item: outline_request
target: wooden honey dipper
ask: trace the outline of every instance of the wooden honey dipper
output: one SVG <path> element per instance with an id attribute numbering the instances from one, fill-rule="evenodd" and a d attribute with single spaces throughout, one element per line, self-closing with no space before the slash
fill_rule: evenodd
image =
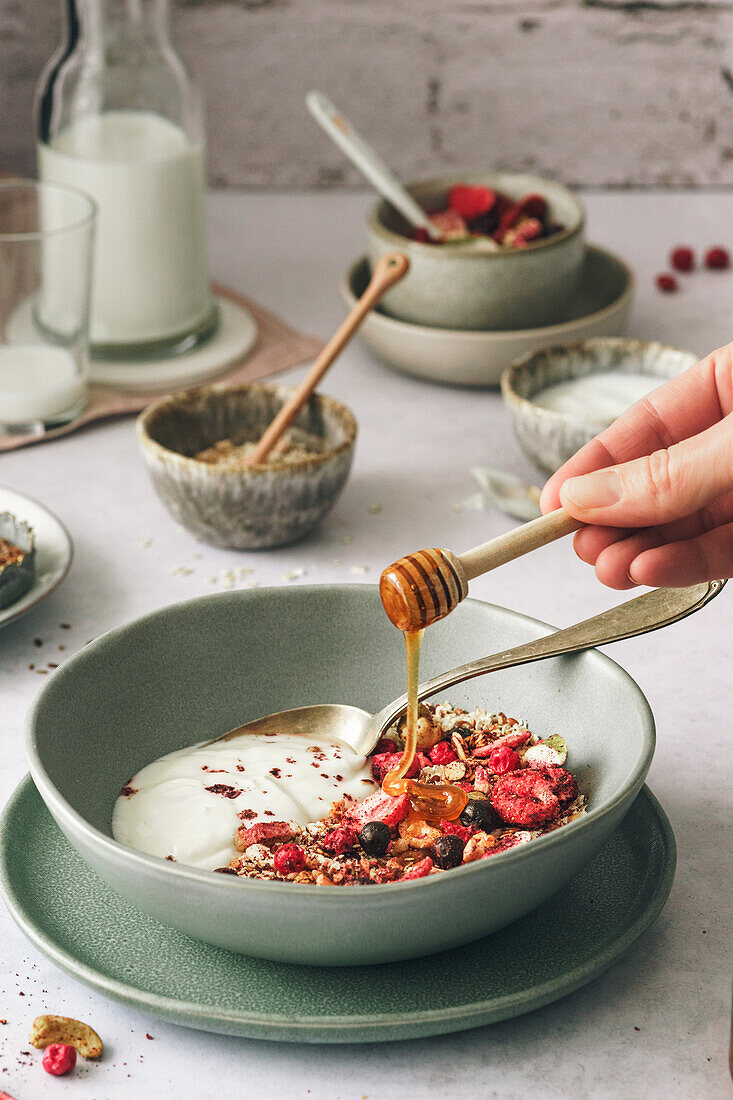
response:
<path id="1" fill-rule="evenodd" d="M 560 508 L 458 556 L 446 549 L 433 548 L 417 551 L 399 559 L 383 571 L 379 585 L 382 602 L 389 619 L 400 631 L 411 632 L 421 630 L 449 614 L 468 595 L 468 582 L 478 576 L 581 528 L 583 524 Z"/>

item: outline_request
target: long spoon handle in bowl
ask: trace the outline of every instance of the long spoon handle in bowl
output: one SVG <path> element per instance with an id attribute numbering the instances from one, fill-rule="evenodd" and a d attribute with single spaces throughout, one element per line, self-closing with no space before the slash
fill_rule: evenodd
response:
<path id="1" fill-rule="evenodd" d="M 416 228 L 423 228 L 432 240 L 442 241 L 442 233 L 376 152 L 326 96 L 317 91 L 310 91 L 306 97 L 306 104 L 311 114 L 324 130 L 381 195 L 404 216 L 406 220 Z"/>
<path id="2" fill-rule="evenodd" d="M 703 607 L 718 594 L 726 584 L 726 580 L 715 580 L 684 588 L 665 588 L 654 590 L 577 624 L 488 657 L 462 665 L 420 685 L 417 698 L 424 700 L 454 685 L 488 673 L 557 656 L 586 650 L 650 632 L 679 621 Z M 373 719 L 370 732 L 373 736 L 372 746 L 379 737 L 406 709 L 406 695 L 389 705 Z"/>
<path id="3" fill-rule="evenodd" d="M 372 277 L 365 291 L 339 328 L 320 353 L 309 372 L 291 398 L 279 411 L 263 434 L 248 460 L 247 465 L 262 463 L 284 433 L 288 429 L 311 396 L 327 371 L 357 330 L 366 316 L 374 307 L 385 292 L 405 275 L 409 267 L 409 260 L 403 253 L 393 252 L 382 256 L 375 266 Z"/>

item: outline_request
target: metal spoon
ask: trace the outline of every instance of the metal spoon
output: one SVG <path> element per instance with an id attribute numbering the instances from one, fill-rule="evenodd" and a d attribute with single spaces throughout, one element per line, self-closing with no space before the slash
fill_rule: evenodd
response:
<path id="1" fill-rule="evenodd" d="M 454 685 L 488 673 L 560 655 L 577 652 L 647 633 L 681 620 L 704 606 L 722 590 L 726 580 L 715 580 L 684 588 L 666 588 L 654 590 L 577 624 L 497 654 L 459 666 L 421 685 L 417 693 L 420 700 L 426 699 Z M 384 733 L 406 710 L 406 698 L 404 694 L 373 716 L 358 707 L 341 704 L 315 705 L 277 712 L 233 729 L 210 742 L 230 739 L 247 734 L 276 734 L 287 733 L 345 742 L 359 755 L 368 755 Z"/>

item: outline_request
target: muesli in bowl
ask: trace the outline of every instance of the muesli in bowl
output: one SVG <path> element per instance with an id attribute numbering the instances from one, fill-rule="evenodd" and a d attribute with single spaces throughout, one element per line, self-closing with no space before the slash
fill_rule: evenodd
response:
<path id="1" fill-rule="evenodd" d="M 365 766 L 340 745 L 269 748 L 278 765 L 256 769 L 256 757 L 268 751 L 268 743 L 251 737 L 175 753 L 149 765 L 124 786 L 115 808 L 113 831 L 116 838 L 153 854 L 165 854 L 167 860 L 186 862 L 244 878 L 324 885 L 381 884 L 420 878 L 505 852 L 557 829 L 585 813 L 586 800 L 565 764 L 568 749 L 559 734 L 539 740 L 523 722 L 481 709 L 470 711 L 442 703 L 423 707 L 418 722 L 418 751 L 407 775 L 427 784 L 453 783 L 466 790 L 469 800 L 458 820 L 425 819 L 412 811 L 408 794 L 392 796 L 377 788 L 401 759 L 401 725 L 392 725 Z M 319 784 L 319 800 L 329 791 L 341 794 L 319 820 L 303 821 L 311 777 Z M 229 848 L 237 854 L 217 867 L 212 856 Z M 287 804 L 300 811 L 300 820 L 280 819 Z M 178 801 L 181 825 L 171 822 L 171 803 Z M 149 831 L 160 812 L 157 836 Z M 165 842 L 160 832 L 170 830 Z"/>

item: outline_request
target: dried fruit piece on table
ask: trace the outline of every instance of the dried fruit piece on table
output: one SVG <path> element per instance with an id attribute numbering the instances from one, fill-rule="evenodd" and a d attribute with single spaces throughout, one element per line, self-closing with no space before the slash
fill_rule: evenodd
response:
<path id="1" fill-rule="evenodd" d="M 671 252 L 670 259 L 670 265 L 677 271 L 684 273 L 688 273 L 693 270 L 695 263 L 695 259 L 693 249 L 687 246 L 678 246 Z"/>
<path id="2" fill-rule="evenodd" d="M 716 246 L 709 249 L 705 256 L 705 264 L 708 269 L 715 270 L 727 269 L 730 265 L 731 261 L 729 251 L 721 246 Z"/>
<path id="3" fill-rule="evenodd" d="M 659 290 L 666 293 L 671 293 L 678 290 L 678 283 L 676 278 L 672 275 L 666 273 L 657 274 L 655 281 Z"/>
<path id="4" fill-rule="evenodd" d="M 54 1043 L 46 1047 L 42 1061 L 43 1068 L 48 1074 L 56 1076 L 66 1075 L 72 1071 L 76 1064 L 76 1051 L 74 1047 L 68 1044 Z"/>
<path id="5" fill-rule="evenodd" d="M 56 1015 L 47 1014 L 37 1017 L 33 1022 L 29 1036 L 29 1043 L 40 1050 L 52 1044 L 68 1044 L 86 1059 L 95 1059 L 101 1057 L 103 1050 L 102 1040 L 96 1032 L 87 1024 L 73 1018 Z"/>

